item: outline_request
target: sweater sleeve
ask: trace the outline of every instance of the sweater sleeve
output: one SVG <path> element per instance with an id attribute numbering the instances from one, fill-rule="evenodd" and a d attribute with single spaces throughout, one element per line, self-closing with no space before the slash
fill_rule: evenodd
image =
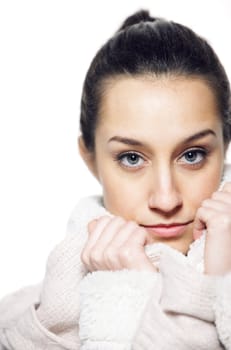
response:
<path id="1" fill-rule="evenodd" d="M 217 290 L 217 296 L 214 307 L 215 317 L 215 321 L 219 336 L 222 342 L 227 350 L 231 350 L 231 272 L 219 279 Z"/>
<path id="2" fill-rule="evenodd" d="M 22 293 L 17 293 L 14 298 L 8 298 L 7 303 L 11 310 L 8 315 L 0 317 L 1 321 L 0 326 L 0 343 L 8 350 L 40 350 L 40 349 L 75 350 L 79 349 L 78 327 L 79 307 L 79 283 L 85 271 L 80 259 L 80 254 L 83 242 L 77 234 L 70 234 L 68 233 L 64 240 L 55 247 L 48 257 L 45 276 L 38 295 L 36 299 L 30 298 L 24 305 L 20 307 L 25 300 Z M 6 301 L 2 300 L 6 310 Z M 16 308 L 19 311 L 15 312 Z"/>
<path id="3" fill-rule="evenodd" d="M 150 349 L 155 345 L 156 348 L 165 350 L 174 349 L 182 350 L 189 349 L 208 350 L 206 349 L 214 350 L 223 349 L 217 334 L 216 328 L 214 323 L 215 317 L 213 308 L 216 298 L 217 278 L 203 275 L 190 266 L 175 258 L 167 255 L 162 257 L 160 263 L 160 273 L 162 277 L 162 289 L 160 303 L 157 303 L 155 299 L 151 297 L 148 303 L 134 338 L 133 350 Z"/>
<path id="4" fill-rule="evenodd" d="M 79 350 L 78 324 L 79 318 L 79 285 L 80 281 L 86 273 L 86 271 L 80 259 L 80 255 L 87 236 L 87 223 L 94 218 L 105 214 L 105 209 L 100 205 L 98 197 L 83 199 L 74 210 L 68 223 L 67 232 L 65 237 L 53 250 L 50 254 L 47 261 L 45 277 L 41 285 L 35 294 L 32 290 L 16 294 L 3 300 L 0 304 L 0 311 L 4 309 L 4 313 L 0 317 L 0 350 L 39 350 L 44 349 L 67 350 Z"/>

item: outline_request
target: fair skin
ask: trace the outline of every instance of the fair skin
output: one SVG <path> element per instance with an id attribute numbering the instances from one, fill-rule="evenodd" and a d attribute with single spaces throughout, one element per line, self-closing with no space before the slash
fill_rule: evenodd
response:
<path id="1" fill-rule="evenodd" d="M 165 77 L 157 78 L 143 77 L 135 78 L 121 77 L 109 83 L 101 105 L 100 117 L 95 134 L 95 152 L 91 153 L 86 149 L 81 138 L 79 143 L 81 155 L 102 186 L 105 207 L 113 215 L 100 218 L 89 224 L 89 238 L 82 253 L 82 260 L 90 271 L 99 270 L 137 269 L 155 271 L 144 250 L 145 245 L 160 242 L 168 245 L 186 254 L 193 240 L 201 235 L 203 229 L 207 229 L 205 256 L 205 264 L 206 272 L 212 274 L 221 274 L 231 271 L 230 249 L 231 245 L 231 186 L 228 182 L 221 191 L 217 191 L 222 177 L 225 152 L 221 122 L 212 90 L 202 80 L 180 77 Z"/>

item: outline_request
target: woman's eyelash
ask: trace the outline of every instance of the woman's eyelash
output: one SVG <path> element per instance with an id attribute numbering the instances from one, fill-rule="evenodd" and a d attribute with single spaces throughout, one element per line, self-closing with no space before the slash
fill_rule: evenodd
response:
<path id="1" fill-rule="evenodd" d="M 145 161 L 144 157 L 140 154 L 138 152 L 132 151 L 128 151 L 130 152 L 123 152 L 115 155 L 114 160 L 124 167 L 128 168 L 132 168 L 135 169 L 141 167 Z"/>
<path id="2" fill-rule="evenodd" d="M 182 164 L 184 166 L 197 169 L 198 168 L 202 166 L 207 159 L 207 158 L 209 154 L 209 150 L 205 148 L 199 148 L 198 147 L 194 148 L 188 149 L 181 153 L 177 159 L 178 163 Z M 147 162 L 147 161 L 143 155 L 135 151 L 128 151 L 124 152 L 116 153 L 113 157 L 116 162 L 121 166 L 130 170 L 135 170 L 140 168 L 144 166 L 145 162 Z"/>
<path id="3" fill-rule="evenodd" d="M 183 152 L 178 159 L 179 159 L 181 163 L 183 163 L 192 167 L 196 167 L 201 165 L 207 158 L 209 153 L 209 150 L 204 148 L 191 148 L 193 149 L 189 149 Z"/>

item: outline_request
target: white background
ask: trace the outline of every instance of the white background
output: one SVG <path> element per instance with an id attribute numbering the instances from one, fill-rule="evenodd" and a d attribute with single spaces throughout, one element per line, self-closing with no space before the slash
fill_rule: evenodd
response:
<path id="1" fill-rule="evenodd" d="M 54 0 L 0 0 L 0 7 L 0 297 L 9 292 L 27 284 L 32 284 L 41 280 L 44 274 L 46 258 L 53 246 L 64 236 L 66 223 L 71 210 L 81 196 L 100 192 L 100 187 L 88 172 L 78 155 L 76 142 L 78 133 L 79 107 L 82 83 L 88 66 L 96 51 L 118 28 L 124 18 L 142 7 L 150 10 L 152 15 L 164 17 L 186 24 L 208 39 L 217 52 L 231 78 L 231 51 L 230 46 L 231 24 L 231 0 L 195 0 L 191 1 L 179 0 L 134 0 L 128 1 L 88 0 L 64 1 Z"/>

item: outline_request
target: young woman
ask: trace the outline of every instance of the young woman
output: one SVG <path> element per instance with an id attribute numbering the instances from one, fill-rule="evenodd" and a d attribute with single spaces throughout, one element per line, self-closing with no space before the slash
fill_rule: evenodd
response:
<path id="1" fill-rule="evenodd" d="M 103 192 L 102 198 L 95 197 L 83 199 L 74 210 L 68 224 L 67 237 L 50 253 L 45 278 L 41 285 L 24 289 L 2 300 L 0 311 L 0 349 L 9 349 L 201 349 L 231 349 L 231 183 L 227 182 L 228 170 L 224 163 L 231 132 L 230 88 L 226 74 L 215 53 L 205 40 L 196 35 L 193 31 L 177 23 L 151 18 L 147 11 L 140 11 L 127 19 L 119 30 L 97 53 L 87 73 L 83 89 L 81 109 L 81 135 L 79 141 L 80 153 L 91 171 L 101 184 Z"/>

